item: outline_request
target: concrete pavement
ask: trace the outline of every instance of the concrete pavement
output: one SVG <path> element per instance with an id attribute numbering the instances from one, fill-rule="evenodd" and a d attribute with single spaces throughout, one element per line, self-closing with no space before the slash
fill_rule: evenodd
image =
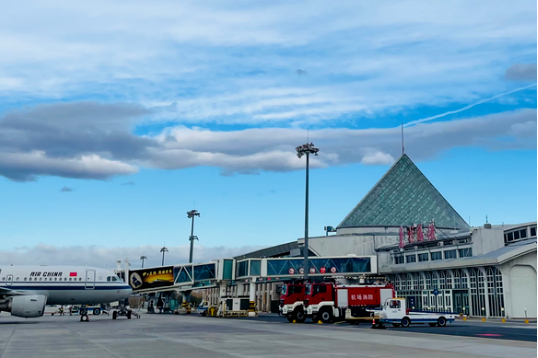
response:
<path id="1" fill-rule="evenodd" d="M 270 322 L 258 319 L 226 319 L 192 316 L 162 315 L 143 315 L 141 319 L 128 320 L 123 318 L 114 321 L 109 317 L 103 316 L 91 317 L 91 323 L 81 323 L 76 316 L 52 317 L 48 316 L 37 319 L 22 319 L 3 316 L 0 321 L 0 358 L 63 357 L 117 357 L 133 358 L 142 357 L 265 357 L 349 357 L 404 357 L 476 358 L 481 357 L 536 357 L 536 342 L 528 342 L 423 334 L 409 330 L 386 330 L 352 329 L 338 325 L 311 325 L 288 324 L 276 321 Z"/>

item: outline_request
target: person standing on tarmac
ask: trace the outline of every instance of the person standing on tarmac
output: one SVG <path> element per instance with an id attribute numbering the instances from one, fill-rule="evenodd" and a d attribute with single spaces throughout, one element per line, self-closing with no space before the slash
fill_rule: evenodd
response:
<path id="1" fill-rule="evenodd" d="M 62 316 L 64 315 L 64 309 L 62 305 L 59 309 L 59 315 Z"/>

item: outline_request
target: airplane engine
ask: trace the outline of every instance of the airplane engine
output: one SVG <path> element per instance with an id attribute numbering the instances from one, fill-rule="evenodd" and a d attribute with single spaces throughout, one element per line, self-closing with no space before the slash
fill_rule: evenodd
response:
<path id="1" fill-rule="evenodd" d="M 0 311 L 6 311 L 11 312 L 11 315 L 19 317 L 40 317 L 44 314 L 47 297 L 44 295 L 21 295 L 19 296 L 13 296 L 7 299 L 0 303 Z"/>

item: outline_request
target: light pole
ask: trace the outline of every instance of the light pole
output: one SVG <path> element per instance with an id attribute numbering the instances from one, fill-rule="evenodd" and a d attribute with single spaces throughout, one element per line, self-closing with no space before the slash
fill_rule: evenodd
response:
<path id="1" fill-rule="evenodd" d="M 142 262 L 142 268 L 144 268 L 144 261 L 148 258 L 145 256 L 141 256 L 140 259 Z"/>
<path id="2" fill-rule="evenodd" d="M 306 155 L 306 188 L 305 211 L 305 226 L 304 249 L 304 280 L 308 280 L 309 266 L 309 259 L 308 255 L 309 251 L 308 240 L 308 226 L 309 192 L 309 155 L 312 154 L 316 156 L 318 155 L 319 149 L 314 147 L 313 143 L 307 143 L 297 147 L 296 148 L 298 158 L 300 158 L 304 155 Z"/>
<path id="3" fill-rule="evenodd" d="M 165 252 L 166 252 L 170 251 L 164 246 L 160 249 L 160 252 L 162 252 L 162 266 L 164 266 Z"/>
<path id="4" fill-rule="evenodd" d="M 192 263 L 193 257 L 193 248 L 194 240 L 198 240 L 197 236 L 194 236 L 194 219 L 196 216 L 200 217 L 200 213 L 196 210 L 192 210 L 188 212 L 187 211 L 188 218 L 192 218 L 191 229 L 191 234 L 189 238 L 190 242 L 190 248 L 189 263 Z"/>

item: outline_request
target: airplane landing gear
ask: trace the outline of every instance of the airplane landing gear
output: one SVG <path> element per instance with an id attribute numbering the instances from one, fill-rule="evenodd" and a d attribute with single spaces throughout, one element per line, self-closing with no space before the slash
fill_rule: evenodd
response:
<path id="1" fill-rule="evenodd" d="M 112 319 L 117 319 L 118 316 L 124 316 L 128 318 L 126 319 L 131 319 L 133 315 L 134 316 L 139 319 L 140 318 L 140 314 L 137 313 L 137 312 L 130 309 L 128 309 L 124 306 L 120 306 L 118 309 L 113 311 L 112 315 Z"/>
<path id="2" fill-rule="evenodd" d="M 83 322 L 89 322 L 88 309 L 87 311 L 86 305 L 82 305 L 79 311 L 80 317 L 81 315 L 80 321 Z"/>

